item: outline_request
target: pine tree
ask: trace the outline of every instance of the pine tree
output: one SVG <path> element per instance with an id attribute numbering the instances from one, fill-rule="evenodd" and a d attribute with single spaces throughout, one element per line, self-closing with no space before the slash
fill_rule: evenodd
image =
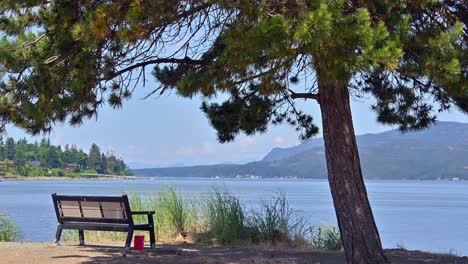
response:
<path id="1" fill-rule="evenodd" d="M 100 161 L 97 171 L 98 173 L 102 174 L 106 174 L 108 173 L 108 169 L 107 158 L 104 154 L 101 154 Z"/>
<path id="2" fill-rule="evenodd" d="M 46 162 L 46 166 L 49 168 L 60 168 L 62 165 L 62 163 L 60 159 L 59 149 L 58 148 L 53 146 L 49 146 L 48 148 Z"/>
<path id="3" fill-rule="evenodd" d="M 0 137 L 0 161 L 2 161 L 6 158 L 5 151 L 5 144 L 3 138 L 4 137 Z"/>
<path id="4" fill-rule="evenodd" d="M 12 161 L 15 159 L 15 143 L 14 139 L 10 137 L 11 138 L 7 138 L 6 145 L 6 158 Z"/>
<path id="5" fill-rule="evenodd" d="M 97 145 L 93 143 L 92 145 L 89 153 L 88 164 L 90 168 L 96 170 L 96 171 L 100 170 L 101 166 L 101 154 L 100 149 Z"/>
<path id="6" fill-rule="evenodd" d="M 42 147 L 47 147 L 48 145 L 47 137 L 46 139 L 44 136 L 41 140 L 40 145 Z"/>
<path id="7" fill-rule="evenodd" d="M 119 107 L 131 96 L 130 81 L 145 78 L 145 69 L 151 67 L 159 85 L 151 94 L 159 94 L 175 90 L 180 96 L 191 97 L 201 95 L 206 101 L 201 107 L 216 130 L 221 142 L 232 141 L 241 132 L 251 135 L 265 132 L 269 125 L 286 122 L 297 127 L 302 139 L 310 138 L 319 132 L 310 115 L 300 111 L 293 101 L 297 99 L 316 101 L 320 105 L 330 186 L 348 263 L 388 263 L 383 251 L 364 185 L 356 143 L 350 107 L 350 95 L 373 96 L 376 100 L 373 106 L 379 122 L 399 125 L 402 130 L 422 129 L 435 122 L 437 112 L 456 107 L 468 113 L 467 67 L 467 10 L 465 1 L 403 1 L 381 0 L 357 1 L 299 1 L 200 1 L 135 1 L 130 4 L 123 0 L 95 2 L 87 1 L 55 1 L 40 6 L 36 1 L 6 0 L 0 2 L 0 30 L 6 37 L 0 41 L 1 89 L 0 116 L 3 123 L 12 123 L 34 134 L 50 131 L 52 124 L 66 121 L 76 125 L 96 114 L 100 105 L 107 101 L 112 107 Z M 224 103 L 213 103 L 210 99 L 220 93 L 229 94 Z M 101 156 L 94 153 L 94 158 L 88 161 L 96 169 Z M 163 52 L 174 45 L 182 48 L 168 54 Z"/>
<path id="8" fill-rule="evenodd" d="M 26 158 L 27 146 L 27 141 L 24 137 L 23 139 L 21 139 L 15 144 L 14 149 L 15 154 L 14 155 L 14 162 L 15 162 L 17 166 L 24 166 L 26 162 L 27 156 Z"/>

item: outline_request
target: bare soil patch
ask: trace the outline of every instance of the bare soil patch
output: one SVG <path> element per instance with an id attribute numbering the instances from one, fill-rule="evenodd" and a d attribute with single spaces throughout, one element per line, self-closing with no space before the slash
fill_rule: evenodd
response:
<path id="1" fill-rule="evenodd" d="M 295 249 L 275 247 L 212 247 L 189 244 L 169 245 L 159 245 L 156 250 L 146 249 L 142 251 L 132 250 L 123 258 L 123 249 L 120 244 L 94 245 L 81 247 L 74 244 L 66 244 L 59 246 L 55 246 L 51 243 L 43 243 L 17 242 L 15 243 L 0 243 L 0 264 L 8 264 L 75 264 L 79 263 L 90 264 L 121 264 L 132 263 L 136 264 L 159 263 L 183 264 L 235 263 L 265 264 L 269 263 L 282 264 L 304 263 L 313 264 L 345 264 L 343 252 L 320 251 L 307 249 Z M 405 264 L 468 264 L 468 257 L 458 257 L 450 255 L 434 254 L 424 252 L 393 249 L 386 250 L 387 256 L 391 259 L 392 263 Z"/>

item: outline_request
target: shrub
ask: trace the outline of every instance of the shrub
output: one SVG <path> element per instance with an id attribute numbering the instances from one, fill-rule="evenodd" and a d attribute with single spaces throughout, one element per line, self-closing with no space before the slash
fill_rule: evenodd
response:
<path id="1" fill-rule="evenodd" d="M 312 227 L 311 229 L 312 241 L 312 245 L 313 247 L 318 249 L 333 250 L 340 250 L 343 248 L 343 244 L 341 238 L 339 230 L 333 227 L 334 228 L 326 227 L 320 227 L 316 228 Z"/>
<path id="2" fill-rule="evenodd" d="M 259 210 L 253 210 L 249 220 L 249 225 L 255 232 L 254 243 L 257 238 L 261 241 L 274 243 L 281 242 L 289 242 L 293 240 L 304 240 L 307 232 L 306 226 L 307 222 L 304 218 L 299 216 L 290 206 L 284 194 L 279 194 L 270 201 L 262 201 L 261 205 Z"/>
<path id="3" fill-rule="evenodd" d="M 21 232 L 20 231 L 16 225 L 8 216 L 4 214 L 0 214 L 0 242 L 5 242 L 14 241 L 18 240 L 21 236 Z"/>

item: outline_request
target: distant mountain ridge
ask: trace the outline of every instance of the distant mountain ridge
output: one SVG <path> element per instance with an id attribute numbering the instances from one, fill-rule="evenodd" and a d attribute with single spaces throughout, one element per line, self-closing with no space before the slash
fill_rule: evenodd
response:
<path id="1" fill-rule="evenodd" d="M 468 144 L 468 123 L 448 122 L 440 122 L 425 130 L 404 133 L 398 130 L 392 130 L 374 134 L 370 133 L 357 136 L 357 140 L 359 147 L 368 147 L 382 145 L 391 140 L 407 140 L 430 141 L 434 141 L 439 142 Z M 287 148 L 273 148 L 261 161 L 271 161 L 285 159 L 305 151 L 308 150 L 319 147 L 323 147 L 323 138 L 313 138 L 299 145 Z"/>
<path id="2" fill-rule="evenodd" d="M 392 130 L 376 134 L 366 134 L 357 136 L 357 139 L 364 176 L 368 179 L 452 179 L 456 178 L 468 180 L 468 123 L 448 122 L 440 122 L 422 131 L 403 133 L 397 130 Z M 201 166 L 161 168 L 134 170 L 134 174 L 144 176 L 175 177 L 223 177 L 256 176 L 264 178 L 281 177 L 314 178 L 326 178 L 327 173 L 326 168 L 325 156 L 322 138 L 314 138 L 294 147 L 286 148 L 273 148 L 262 160 L 240 165 L 231 165 L 225 164 Z"/>

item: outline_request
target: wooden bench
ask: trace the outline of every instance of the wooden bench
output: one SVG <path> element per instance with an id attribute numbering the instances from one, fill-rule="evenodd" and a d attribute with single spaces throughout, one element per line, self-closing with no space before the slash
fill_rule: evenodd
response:
<path id="1" fill-rule="evenodd" d="M 151 249 L 155 249 L 155 235 L 154 228 L 153 211 L 131 211 L 127 195 L 114 197 L 106 196 L 72 196 L 58 195 L 54 193 L 52 197 L 58 222 L 55 243 L 58 244 L 61 237 L 62 230 L 67 229 L 78 230 L 80 245 L 84 245 L 84 230 L 106 231 L 127 232 L 127 236 L 125 244 L 125 250 L 130 249 L 133 234 L 135 230 L 149 231 Z M 133 215 L 147 215 L 147 224 L 135 224 L 133 220 Z"/>

